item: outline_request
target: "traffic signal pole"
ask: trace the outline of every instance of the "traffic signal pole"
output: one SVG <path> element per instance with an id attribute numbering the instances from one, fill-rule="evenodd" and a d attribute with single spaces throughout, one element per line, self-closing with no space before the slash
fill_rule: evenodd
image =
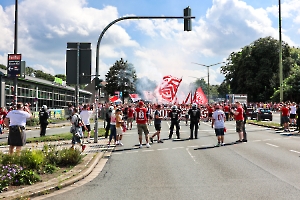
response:
<path id="1" fill-rule="evenodd" d="M 191 14 L 191 9 L 188 7 L 184 9 L 184 16 L 177 17 L 175 16 L 132 16 L 122 17 L 115 20 L 106 26 L 100 35 L 97 42 L 96 53 L 96 77 L 99 77 L 99 58 L 100 44 L 103 37 L 106 31 L 114 24 L 120 21 L 131 19 L 184 19 L 184 31 L 191 31 L 191 19 L 195 19 L 195 17 L 192 17 Z M 99 111 L 98 104 L 98 100 L 96 97 L 96 106 L 95 123 L 94 142 L 95 143 L 99 142 L 98 141 L 98 115 Z"/>

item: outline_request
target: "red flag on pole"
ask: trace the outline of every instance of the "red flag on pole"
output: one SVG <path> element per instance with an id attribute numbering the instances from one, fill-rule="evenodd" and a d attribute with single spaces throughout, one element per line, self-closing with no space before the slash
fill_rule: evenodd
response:
<path id="1" fill-rule="evenodd" d="M 135 102 L 141 99 L 138 95 L 139 94 L 129 94 L 129 95 L 133 102 Z"/>
<path id="2" fill-rule="evenodd" d="M 182 77 L 181 79 L 174 77 L 173 77 L 170 75 L 163 77 L 163 80 L 160 86 L 158 91 L 161 96 L 163 100 L 170 102 L 172 102 L 173 101 L 175 97 L 179 86 L 182 80 Z"/>
<path id="3" fill-rule="evenodd" d="M 188 104 L 187 103 L 190 98 L 191 94 L 191 92 L 189 92 L 187 98 L 186 96 L 186 101 L 185 99 L 184 104 Z"/>
<path id="4" fill-rule="evenodd" d="M 195 93 L 194 97 L 193 102 L 199 104 L 207 104 L 208 102 L 207 98 L 203 91 L 201 87 L 199 87 L 195 92 Z"/>

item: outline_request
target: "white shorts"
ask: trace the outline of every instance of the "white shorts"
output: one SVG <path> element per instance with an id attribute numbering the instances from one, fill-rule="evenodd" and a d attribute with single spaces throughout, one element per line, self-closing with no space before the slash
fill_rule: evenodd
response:
<path id="1" fill-rule="evenodd" d="M 123 134 L 123 130 L 122 127 L 117 127 L 116 130 L 117 135 L 122 135 Z"/>

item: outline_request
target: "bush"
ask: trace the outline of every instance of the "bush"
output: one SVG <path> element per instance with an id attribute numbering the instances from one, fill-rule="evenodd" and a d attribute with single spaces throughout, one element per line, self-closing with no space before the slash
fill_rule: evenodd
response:
<path id="1" fill-rule="evenodd" d="M 0 177 L 0 192 L 1 192 L 7 187 L 13 183 L 15 176 L 23 170 L 23 168 L 17 165 L 13 164 L 7 164 L 9 165 L 5 165 L 1 166 Z"/>
<path id="2" fill-rule="evenodd" d="M 16 174 L 13 180 L 13 185 L 31 185 L 41 180 L 40 176 L 31 169 L 23 169 L 23 170 Z"/>
<path id="3" fill-rule="evenodd" d="M 35 126 L 39 125 L 39 119 L 37 118 L 33 118 L 29 119 L 26 123 L 27 126 Z"/>
<path id="4" fill-rule="evenodd" d="M 58 163 L 58 152 L 55 147 L 54 145 L 44 145 L 43 150 L 42 150 L 45 156 L 44 164 L 45 162 L 45 164 L 49 164 L 54 165 Z"/>
<path id="5" fill-rule="evenodd" d="M 71 149 L 65 148 L 60 151 L 59 150 L 58 157 L 59 159 L 57 164 L 60 166 L 73 166 L 79 163 L 82 159 L 81 152 L 77 149 Z"/>
<path id="6" fill-rule="evenodd" d="M 20 165 L 24 167 L 25 168 L 31 169 L 38 170 L 43 166 L 44 162 L 44 157 L 45 157 L 42 151 L 38 150 L 32 150 L 26 149 L 21 151 L 20 161 Z"/>

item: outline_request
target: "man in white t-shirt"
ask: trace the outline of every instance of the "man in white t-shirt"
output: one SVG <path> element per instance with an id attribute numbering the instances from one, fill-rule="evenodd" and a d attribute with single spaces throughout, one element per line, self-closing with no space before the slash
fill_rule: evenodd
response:
<path id="1" fill-rule="evenodd" d="M 92 114 L 92 111 L 87 110 L 87 105 L 84 105 L 82 111 L 80 112 L 80 116 L 83 122 L 86 127 L 87 128 L 83 130 L 83 138 L 84 136 L 85 131 L 87 131 L 88 134 L 87 139 L 87 143 L 91 143 L 90 140 L 91 129 L 90 124 L 90 118 Z"/>
<path id="2" fill-rule="evenodd" d="M 32 116 L 29 106 L 23 106 L 23 103 L 17 103 L 17 108 L 16 110 L 12 110 L 7 114 L 5 119 L 4 120 L 5 125 L 10 128 L 9 129 L 8 141 L 9 149 L 9 154 L 13 154 L 14 148 L 16 148 L 16 152 L 19 154 L 21 150 L 21 147 L 25 145 L 26 143 L 26 134 L 25 132 L 26 120 L 33 117 Z"/>
<path id="3" fill-rule="evenodd" d="M 215 128 L 215 133 L 217 137 L 218 142 L 216 146 L 224 146 L 224 131 L 225 125 L 224 123 L 226 119 L 225 114 L 223 110 L 221 110 L 219 105 L 216 105 L 215 108 L 215 110 L 212 115 L 212 123 L 211 127 L 214 128 Z"/>
<path id="4" fill-rule="evenodd" d="M 296 125 L 296 104 L 294 101 L 290 106 L 290 124 L 293 125 L 291 126 Z"/>

